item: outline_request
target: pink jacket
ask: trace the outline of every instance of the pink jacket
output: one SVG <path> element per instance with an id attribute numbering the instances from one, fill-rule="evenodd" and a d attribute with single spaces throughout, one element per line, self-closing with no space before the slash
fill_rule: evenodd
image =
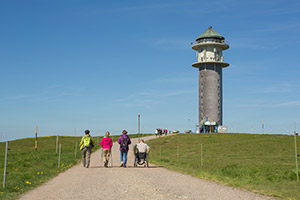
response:
<path id="1" fill-rule="evenodd" d="M 101 140 L 101 145 L 103 148 L 104 149 L 110 149 L 112 146 L 113 145 L 112 142 L 111 138 L 109 138 L 103 137 L 102 142 Z"/>

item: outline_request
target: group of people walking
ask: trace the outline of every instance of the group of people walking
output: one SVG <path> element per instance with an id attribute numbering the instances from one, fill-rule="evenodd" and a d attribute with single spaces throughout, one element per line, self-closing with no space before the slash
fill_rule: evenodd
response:
<path id="1" fill-rule="evenodd" d="M 167 135 L 168 131 L 167 129 L 163 129 L 157 128 L 155 131 L 155 135 L 157 136 L 161 136 L 164 135 L 162 134 Z"/>
<path id="2" fill-rule="evenodd" d="M 89 168 L 90 164 L 91 151 L 95 144 L 94 140 L 91 136 L 89 130 L 85 130 L 85 134 L 82 138 L 80 144 L 80 149 L 82 152 L 82 159 L 83 167 Z M 129 145 L 131 144 L 131 140 L 129 136 L 126 134 L 129 133 L 125 130 L 123 130 L 121 135 L 117 141 L 120 146 L 119 151 L 120 149 L 120 160 L 121 162 L 120 167 L 122 167 L 126 168 L 127 164 L 127 157 L 129 149 Z M 109 159 L 111 154 L 111 150 L 113 145 L 112 139 L 110 137 L 110 133 L 107 131 L 101 141 L 100 145 L 102 146 L 103 150 L 103 155 L 104 167 L 108 168 Z M 142 149 L 145 149 L 145 145 L 136 145 L 135 147 L 141 148 L 139 147 L 143 146 L 144 148 Z M 148 144 L 146 150 L 148 154 L 149 152 L 149 148 Z M 141 138 L 140 143 L 144 143 L 144 139 L 143 141 Z"/>

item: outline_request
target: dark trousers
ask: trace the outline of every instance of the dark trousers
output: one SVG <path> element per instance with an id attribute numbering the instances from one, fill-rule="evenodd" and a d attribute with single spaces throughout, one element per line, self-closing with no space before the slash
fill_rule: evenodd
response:
<path id="1" fill-rule="evenodd" d="M 90 164 L 91 150 L 91 148 L 84 148 L 82 151 L 82 160 L 83 166 L 88 168 Z"/>
<path id="2" fill-rule="evenodd" d="M 138 162 L 142 161 L 140 160 L 142 159 L 146 159 L 146 152 L 141 152 L 143 153 L 139 152 L 138 151 L 137 156 Z"/>

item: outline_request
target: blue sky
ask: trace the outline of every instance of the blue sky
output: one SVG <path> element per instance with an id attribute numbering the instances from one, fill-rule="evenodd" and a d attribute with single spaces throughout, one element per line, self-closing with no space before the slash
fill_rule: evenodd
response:
<path id="1" fill-rule="evenodd" d="M 198 119 L 198 71 L 190 65 L 197 60 L 195 54 L 189 44 L 211 25 L 213 29 L 225 37 L 231 47 L 224 52 L 225 60 L 231 66 L 223 70 L 223 122 L 233 132 L 261 132 L 261 121 L 265 120 L 265 133 L 291 133 L 295 122 L 300 125 L 300 86 L 299 82 L 300 32 L 300 0 L 271 0 L 261 1 L 220 0 L 212 1 L 191 0 L 114 1 L 69 1 L 41 0 L 9 1 L 0 1 L 0 131 L 3 136 L 2 140 L 34 136 L 34 125 L 39 125 L 39 135 L 74 135 L 76 130 L 78 136 L 86 129 L 90 129 L 94 135 L 103 135 L 106 129 L 117 135 L 125 128 L 131 133 L 137 132 L 137 115 L 141 114 L 141 132 L 153 132 L 156 127 L 181 130 L 194 129 Z"/>

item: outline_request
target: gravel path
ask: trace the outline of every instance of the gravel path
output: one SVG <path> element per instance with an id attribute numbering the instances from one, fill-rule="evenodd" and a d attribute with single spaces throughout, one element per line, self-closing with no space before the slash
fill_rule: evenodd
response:
<path id="1" fill-rule="evenodd" d="M 113 200 L 120 199 L 125 200 L 140 199 L 155 200 L 194 199 L 203 199 L 207 200 L 214 199 L 230 200 L 245 199 L 257 200 L 264 199 L 271 199 L 271 198 L 226 186 L 174 172 L 152 165 L 148 168 L 141 167 L 133 168 L 133 154 L 131 149 L 128 158 L 128 168 L 120 168 L 118 144 L 114 143 L 113 150 L 113 167 L 107 168 L 103 168 L 100 162 L 100 150 L 92 154 L 90 168 L 84 168 L 80 165 L 75 166 L 65 172 L 61 173 L 50 181 L 20 197 L 21 200 L 39 200 L 43 199 L 52 200 L 73 200 L 94 199 Z M 138 140 L 133 138 L 132 143 L 135 144 Z M 151 136 L 144 139 L 150 139 L 154 137 Z"/>

